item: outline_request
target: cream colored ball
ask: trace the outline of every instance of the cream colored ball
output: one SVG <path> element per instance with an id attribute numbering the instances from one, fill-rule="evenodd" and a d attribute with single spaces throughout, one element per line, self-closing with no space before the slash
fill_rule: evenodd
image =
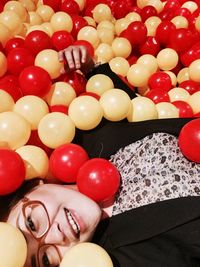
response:
<path id="1" fill-rule="evenodd" d="M 177 108 L 171 103 L 166 102 L 162 102 L 157 104 L 156 103 L 156 107 L 158 114 L 158 119 L 171 118 L 178 118 L 179 116 L 179 112 L 178 108 Z"/>
<path id="2" fill-rule="evenodd" d="M 175 16 L 172 20 L 171 18 L 171 22 L 174 24 L 177 29 L 182 28 L 188 28 L 189 23 L 187 19 L 183 16 Z"/>
<path id="3" fill-rule="evenodd" d="M 132 85 L 136 87 L 146 86 L 148 82 L 148 80 L 151 75 L 151 74 L 147 68 L 146 67 L 145 69 L 143 64 L 133 64 L 129 69 L 127 75 L 128 82 Z"/>
<path id="4" fill-rule="evenodd" d="M 111 20 L 112 15 L 111 10 L 109 6 L 105 4 L 100 4 L 102 3 L 98 4 L 94 7 L 92 14 L 93 12 L 93 17 L 96 22 L 99 23 L 102 21 L 107 20 Z"/>
<path id="5" fill-rule="evenodd" d="M 182 69 L 178 72 L 177 77 L 177 83 L 180 84 L 182 82 L 190 79 L 189 69 L 190 68 L 186 67 Z"/>
<path id="6" fill-rule="evenodd" d="M 126 58 L 120 57 L 116 57 L 112 58 L 109 62 L 109 65 L 112 71 L 115 73 L 124 77 L 126 76 L 130 67 L 128 60 L 124 59 Z"/>
<path id="7" fill-rule="evenodd" d="M 1 77 L 6 73 L 7 69 L 7 59 L 3 52 L 0 52 L 0 77 Z"/>
<path id="8" fill-rule="evenodd" d="M 12 111 L 13 108 L 15 103 L 14 102 L 14 101 L 11 95 L 9 94 L 5 91 L 0 89 L 0 113 L 3 112 L 8 111 Z"/>
<path id="9" fill-rule="evenodd" d="M 97 59 L 98 62 L 105 63 L 109 62 L 114 56 L 114 54 L 112 48 L 109 44 L 103 43 L 99 44 L 99 45 L 95 51 L 95 55 Z"/>
<path id="10" fill-rule="evenodd" d="M 177 53 L 174 49 L 168 48 L 163 48 L 157 55 L 157 59 L 158 65 L 161 70 L 171 70 L 176 67 L 178 63 L 179 57 Z"/>
<path id="11" fill-rule="evenodd" d="M 170 98 L 170 102 L 177 101 L 183 101 L 187 102 L 190 96 L 189 92 L 186 89 L 178 87 L 175 87 L 168 91 L 168 94 Z"/>
<path id="12" fill-rule="evenodd" d="M 41 5 L 37 8 L 36 13 L 38 13 L 41 18 L 42 18 L 43 22 L 50 22 L 51 18 L 55 13 L 54 11 L 50 6 L 46 5 Z"/>
<path id="13" fill-rule="evenodd" d="M 131 43 L 125 38 L 121 37 L 117 37 L 113 40 L 112 44 L 112 48 L 115 56 L 123 57 L 126 58 L 131 54 L 132 48 Z"/>
<path id="14" fill-rule="evenodd" d="M 106 91 L 114 88 L 114 86 L 113 82 L 111 78 L 104 74 L 95 74 L 97 75 L 93 75 L 87 82 L 86 87 L 86 91 L 89 92 L 95 93 L 100 96 Z"/>
<path id="15" fill-rule="evenodd" d="M 145 67 L 144 68 L 148 69 L 151 74 L 155 73 L 158 69 L 158 65 L 156 57 L 152 56 L 154 55 L 147 54 L 143 54 L 145 55 L 140 56 L 137 61 L 137 63 L 141 64 Z"/>
<path id="16" fill-rule="evenodd" d="M 190 96 L 189 100 L 188 101 L 189 105 L 192 107 L 194 114 L 197 113 L 199 113 L 200 111 L 200 91 L 198 91 L 196 92 Z"/>
<path id="17" fill-rule="evenodd" d="M 115 35 L 114 30 L 104 27 L 106 28 L 101 27 L 103 28 L 98 28 L 97 31 L 99 39 L 101 43 L 105 43 L 111 45 L 114 39 Z"/>
<path id="18" fill-rule="evenodd" d="M 94 48 L 97 48 L 99 44 L 100 40 L 98 36 L 98 32 L 97 31 L 94 27 L 90 26 L 86 26 L 82 28 L 81 28 L 78 33 L 77 38 L 79 40 L 85 40 L 92 44 Z"/>
<path id="19" fill-rule="evenodd" d="M 189 75 L 190 79 L 196 82 L 200 82 L 200 77 L 199 73 L 200 69 L 200 59 L 198 59 L 194 61 L 189 65 Z"/>
<path id="20" fill-rule="evenodd" d="M 65 12 L 61 11 L 59 11 L 55 13 L 51 16 L 50 22 L 52 26 L 54 31 L 67 30 L 65 31 L 71 32 L 71 31 L 73 27 L 73 23 L 71 18 L 70 15 Z"/>

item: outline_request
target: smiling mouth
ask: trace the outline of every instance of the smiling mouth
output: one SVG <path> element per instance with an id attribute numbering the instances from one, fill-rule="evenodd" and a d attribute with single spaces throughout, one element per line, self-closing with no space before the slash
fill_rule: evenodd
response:
<path id="1" fill-rule="evenodd" d="M 80 237 L 80 227 L 79 225 L 71 213 L 67 208 L 64 208 L 64 211 L 68 222 L 71 227 L 72 230 L 74 234 L 77 239 Z"/>

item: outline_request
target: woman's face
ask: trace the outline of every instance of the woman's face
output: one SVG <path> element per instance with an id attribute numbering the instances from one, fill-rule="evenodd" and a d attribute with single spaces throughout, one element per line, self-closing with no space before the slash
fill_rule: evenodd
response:
<path id="1" fill-rule="evenodd" d="M 94 231 L 101 218 L 101 211 L 99 206 L 93 201 L 84 195 L 75 190 L 70 189 L 66 186 L 53 184 L 44 184 L 37 187 L 25 196 L 29 200 L 24 204 L 22 200 L 13 208 L 9 215 L 7 222 L 21 229 L 27 240 L 28 248 L 28 255 L 25 267 L 35 266 L 35 260 L 39 259 L 41 267 L 50 266 L 58 266 L 58 254 L 62 257 L 68 249 L 78 243 L 91 240 Z M 40 201 L 38 202 L 30 202 L 32 201 Z M 52 246 L 44 246 L 47 244 Z M 49 217 L 49 224 L 48 221 L 48 215 Z"/>

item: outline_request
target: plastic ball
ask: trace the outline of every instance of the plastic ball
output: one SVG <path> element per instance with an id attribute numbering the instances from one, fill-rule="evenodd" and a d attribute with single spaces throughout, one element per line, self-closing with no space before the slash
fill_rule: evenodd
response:
<path id="1" fill-rule="evenodd" d="M 182 128 L 179 135 L 178 141 L 180 149 L 184 156 L 190 160 L 195 162 L 200 163 L 200 157 L 199 153 L 200 147 L 200 119 L 195 119 L 185 124 Z"/>
<path id="2" fill-rule="evenodd" d="M 171 35 L 176 29 L 175 25 L 172 22 L 168 21 L 162 21 L 158 26 L 156 29 L 156 33 L 155 35 L 158 40 L 160 44 L 165 45 L 167 45 L 169 43 L 169 39 Z"/>
<path id="3" fill-rule="evenodd" d="M 200 69 L 200 59 L 198 59 L 194 61 L 189 65 L 189 75 L 191 80 L 196 82 L 200 82 L 200 78 L 198 74 Z"/>
<path id="4" fill-rule="evenodd" d="M 34 65 L 34 57 L 31 52 L 27 49 L 22 47 L 23 48 L 17 48 L 10 51 L 7 56 L 7 61 L 8 71 L 12 74 L 16 75 L 17 76 L 27 67 L 33 65 Z"/>
<path id="5" fill-rule="evenodd" d="M 21 73 L 19 77 L 19 82 L 23 95 L 33 95 L 37 96 L 42 97 L 48 93 L 51 87 L 52 81 L 51 83 L 51 78 L 49 74 L 46 70 L 41 67 L 37 66 L 32 66 L 25 68 Z"/>
<path id="6" fill-rule="evenodd" d="M 54 106 L 49 106 L 49 111 L 52 112 L 61 112 L 67 115 L 68 115 L 68 107 L 64 105 L 52 105 Z"/>
<path id="7" fill-rule="evenodd" d="M 93 158 L 84 163 L 80 168 L 77 175 L 77 184 L 79 191 L 89 197 L 95 201 L 99 202 L 104 201 L 114 196 L 115 194 L 118 190 L 120 183 L 120 175 L 116 167 L 109 161 L 105 159 L 101 158 Z"/>
<path id="8" fill-rule="evenodd" d="M 91 43 L 86 40 L 76 40 L 74 43 L 74 45 L 82 45 L 86 47 L 87 51 L 92 58 L 94 55 L 94 48 Z"/>
<path id="9" fill-rule="evenodd" d="M 177 77 L 177 81 L 179 84 L 185 81 L 190 79 L 189 68 L 185 67 L 186 68 L 183 68 L 178 72 Z"/>
<path id="10" fill-rule="evenodd" d="M 180 100 L 185 101 L 187 102 L 190 96 L 189 92 L 183 88 L 178 87 L 174 87 L 176 88 L 173 88 L 170 90 L 168 92 L 170 99 L 171 102 Z"/>
<path id="11" fill-rule="evenodd" d="M 148 81 L 148 85 L 150 89 L 162 89 L 166 91 L 169 91 L 171 89 L 172 85 L 171 79 L 169 75 L 166 73 L 159 71 L 160 72 L 156 72 L 151 75 Z"/>
<path id="12" fill-rule="evenodd" d="M 157 71 L 158 69 L 158 65 L 157 60 L 153 55 L 145 54 L 147 55 L 143 55 L 138 58 L 137 63 L 141 64 L 146 68 L 148 69 L 151 74 Z"/>
<path id="13" fill-rule="evenodd" d="M 62 105 L 69 106 L 69 105 L 73 100 L 76 96 L 76 93 L 73 87 L 69 84 L 65 82 L 57 82 L 53 84 L 50 91 L 49 92 L 45 97 L 45 99 L 50 106 L 58 105 Z"/>
<path id="14" fill-rule="evenodd" d="M 5 91 L 12 96 L 13 100 L 16 101 L 21 97 L 22 97 L 22 94 L 21 89 L 19 85 L 18 78 L 16 76 L 9 74 L 5 75 L 0 80 L 0 89 Z"/>
<path id="15" fill-rule="evenodd" d="M 23 38 L 19 37 L 14 37 L 12 38 L 6 42 L 4 49 L 5 49 L 6 54 L 7 54 L 12 50 L 16 48 L 23 47 L 25 47 L 25 42 Z"/>
<path id="16" fill-rule="evenodd" d="M 127 93 L 122 90 L 114 88 L 107 91 L 102 94 L 99 101 L 101 106 L 103 109 L 103 115 L 107 120 L 114 121 L 118 121 L 122 120 L 126 118 L 131 105 L 130 97 L 129 97 Z"/>
<path id="17" fill-rule="evenodd" d="M 0 22 L 0 42 L 2 43 L 3 47 L 9 39 L 13 37 L 13 33 L 10 31 L 8 27 Z"/>
<path id="18" fill-rule="evenodd" d="M 51 49 L 52 47 L 51 39 L 48 34 L 43 31 L 42 31 L 37 30 L 33 31 L 28 34 L 27 35 L 25 39 L 25 46 L 31 51 L 33 55 L 37 55 L 40 52 L 45 49 Z"/>
<path id="19" fill-rule="evenodd" d="M 51 18 L 50 22 L 52 26 L 54 31 L 65 30 L 69 32 L 71 32 L 71 31 L 73 27 L 72 19 L 71 19 L 70 15 L 69 15 L 66 13 L 62 11 L 57 11 L 59 12 L 54 13 Z"/>
<path id="20" fill-rule="evenodd" d="M 117 20 L 116 19 L 115 26 L 115 31 L 118 36 L 120 35 L 120 33 L 127 29 L 128 26 L 131 22 L 126 18 L 122 18 Z"/>
<path id="21" fill-rule="evenodd" d="M 62 0 L 43 0 L 43 4 L 51 7 L 54 11 L 55 12 L 59 11 L 61 6 Z"/>
<path id="22" fill-rule="evenodd" d="M 154 7 L 159 14 L 163 9 L 165 7 L 163 6 L 163 2 L 159 0 L 149 0 L 148 3 L 149 5 Z"/>
<path id="23" fill-rule="evenodd" d="M 100 41 L 99 39 L 97 30 L 94 27 L 90 26 L 86 26 L 82 28 L 81 28 L 79 32 L 78 31 L 77 40 L 85 40 L 92 44 L 92 45 L 95 49 L 99 45 Z"/>
<path id="24" fill-rule="evenodd" d="M 51 37 L 52 36 L 54 31 L 53 30 L 52 26 L 51 26 L 50 22 L 45 22 L 40 25 L 41 26 L 41 30 L 42 30 L 46 33 Z"/>
<path id="25" fill-rule="evenodd" d="M 25 177 L 25 167 L 24 163 L 22 159 L 15 151 L 4 148 L 0 148 L 0 163 L 1 167 L 0 180 L 0 195 L 4 195 L 12 193 L 20 187 L 24 181 Z"/>
<path id="26" fill-rule="evenodd" d="M 6 73 L 7 69 L 7 61 L 6 57 L 3 52 L 0 52 L 0 77 L 1 77 Z"/>
<path id="27" fill-rule="evenodd" d="M 28 13 L 26 9 L 25 8 L 22 3 L 15 1 L 8 1 L 4 6 L 4 11 L 12 11 L 16 13 L 20 18 L 22 22 L 26 22 L 28 19 Z"/>
<path id="28" fill-rule="evenodd" d="M 172 88 L 174 85 L 174 88 L 177 84 L 177 78 L 174 72 L 172 71 L 162 71 L 165 73 L 169 75 L 171 79 L 172 84 Z"/>
<path id="29" fill-rule="evenodd" d="M 144 6 L 141 11 L 140 14 L 142 18 L 142 22 L 143 21 L 145 22 L 148 18 L 153 16 L 157 16 L 158 13 L 156 9 L 153 5 L 146 5 L 148 6 Z"/>
<path id="30" fill-rule="evenodd" d="M 127 75 L 128 71 L 130 66 L 128 60 L 122 57 L 116 57 L 112 58 L 109 62 L 109 65 L 112 71 L 115 73 L 124 77 Z"/>
<path id="31" fill-rule="evenodd" d="M 86 26 L 88 26 L 88 24 L 86 20 L 81 16 L 77 15 L 71 15 L 72 20 L 73 24 L 73 27 L 71 33 L 74 38 L 77 39 L 77 35 L 80 30 L 81 29 Z"/>
<path id="32" fill-rule="evenodd" d="M 42 18 L 43 22 L 49 22 L 54 13 L 54 10 L 48 5 L 43 5 L 45 4 L 38 6 L 37 10 L 36 11 L 39 15 Z"/>
<path id="33" fill-rule="evenodd" d="M 67 264 L 71 267 L 81 267 L 79 266 L 86 267 L 93 267 L 94 265 L 97 267 L 113 267 L 112 261 L 110 257 L 106 251 L 101 247 L 100 246 L 93 243 L 85 242 L 79 244 L 74 246 L 65 254 L 60 266 L 61 267 L 63 267 L 67 265 Z"/>
<path id="34" fill-rule="evenodd" d="M 70 143 L 72 144 L 65 144 L 58 147 L 54 150 L 50 157 L 50 161 L 49 162 L 50 166 L 50 170 L 54 177 L 57 179 L 67 183 L 71 183 L 76 182 L 78 172 L 80 167 L 88 160 L 89 160 L 89 157 L 86 151 L 80 146 L 76 144 Z"/>
<path id="35" fill-rule="evenodd" d="M 175 25 L 176 29 L 183 28 L 188 28 L 188 24 L 189 24 L 187 19 L 185 17 L 181 16 L 175 16 L 175 17 L 171 19 L 171 22 Z"/>
<path id="36" fill-rule="evenodd" d="M 143 68 L 145 67 L 141 64 L 133 64 L 129 69 L 127 75 L 127 79 L 130 84 L 136 87 L 146 86 L 148 82 L 148 80 L 151 74 L 147 68 Z"/>
<path id="37" fill-rule="evenodd" d="M 155 36 L 157 27 L 158 27 L 161 22 L 161 19 L 160 18 L 156 16 L 153 16 L 149 18 L 145 21 L 145 24 L 147 28 L 147 35 L 150 36 Z"/>
<path id="38" fill-rule="evenodd" d="M 43 21 L 39 14 L 34 11 L 29 11 L 29 21 L 30 19 L 29 25 L 31 26 L 38 25 L 42 24 Z"/>
<path id="39" fill-rule="evenodd" d="M 66 48 L 74 43 L 74 39 L 71 34 L 67 31 L 61 30 L 63 31 L 57 31 L 53 33 L 51 37 L 52 43 L 55 49 L 58 51 L 62 50 Z"/>
<path id="40" fill-rule="evenodd" d="M 131 108 L 130 108 L 128 113 L 127 118 L 129 122 L 143 121 L 146 120 L 157 119 L 158 117 L 157 111 L 154 103 L 152 100 L 146 97 L 140 96 L 137 97 L 131 100 Z"/>
<path id="41" fill-rule="evenodd" d="M 83 95 L 85 96 L 80 96 L 74 99 L 71 103 L 68 110 L 68 113 L 70 117 L 74 123 L 77 128 L 83 130 L 90 130 L 94 128 L 101 122 L 103 115 L 103 111 L 98 100 L 91 96 Z"/>
<path id="42" fill-rule="evenodd" d="M 99 38 L 101 43 L 103 43 L 111 45 L 114 39 L 115 33 L 114 35 L 114 30 L 107 28 L 101 28 L 97 29 L 98 36 Z"/>
<path id="43" fill-rule="evenodd" d="M 98 6 L 97 4 L 93 10 L 93 17 L 96 22 L 99 23 L 104 20 L 111 20 L 111 16 L 112 16 L 111 10 L 109 6 L 105 4 L 98 4 Z"/>
<path id="44" fill-rule="evenodd" d="M 31 0 L 19 0 L 19 2 L 21 2 L 23 6 L 24 6 L 27 11 L 35 11 L 36 10 L 36 6 L 34 2 Z"/>
<path id="45" fill-rule="evenodd" d="M 109 44 L 103 43 L 102 43 L 96 48 L 95 53 L 95 55 L 97 59 L 98 62 L 105 63 L 110 61 L 114 56 L 114 54 L 112 48 Z"/>
<path id="46" fill-rule="evenodd" d="M 126 16 L 125 18 L 126 18 L 131 22 L 137 21 L 141 21 L 142 20 L 140 14 L 136 12 L 132 11 L 133 12 L 129 12 Z"/>
<path id="47" fill-rule="evenodd" d="M 11 95 L 9 94 L 5 91 L 0 89 L 0 113 L 3 112 L 8 111 L 12 111 L 14 105 L 14 101 Z M 1 85 L 0 87 L 1 89 Z"/>
<path id="48" fill-rule="evenodd" d="M 30 136 L 31 130 L 30 124 L 20 115 L 16 113 L 11 111 L 6 111 L 8 112 L 4 112 L 0 113 L 0 140 L 4 141 L 8 143 L 9 148 L 14 149 L 16 149 L 21 146 L 25 145 L 28 140 Z"/>
<path id="49" fill-rule="evenodd" d="M 63 1 L 62 1 L 60 10 L 67 13 L 67 14 L 71 15 L 75 14 L 79 14 L 80 13 L 80 9 L 78 3 L 76 1 L 72 0 L 65 0 Z"/>
<path id="50" fill-rule="evenodd" d="M 160 45 L 158 41 L 155 36 L 149 36 L 147 37 L 145 42 L 139 45 L 139 50 L 142 55 L 146 54 L 150 54 L 151 55 L 156 56 L 160 50 Z"/>
<path id="51" fill-rule="evenodd" d="M 60 112 L 53 112 L 44 116 L 40 121 L 38 127 L 38 134 L 41 140 L 47 147 L 52 148 L 54 149 L 63 144 L 70 143 L 73 139 L 75 135 L 75 126 L 73 122 L 69 116 L 64 114 Z"/>
<path id="52" fill-rule="evenodd" d="M 113 40 L 112 44 L 112 48 L 115 56 L 119 57 L 123 57 L 126 58 L 131 54 L 132 48 L 131 43 L 125 38 L 121 37 L 117 37 Z"/>
<path id="53" fill-rule="evenodd" d="M 52 80 L 53 79 L 58 78 L 61 74 L 61 70 L 64 66 L 64 63 L 59 61 L 58 56 L 58 52 L 52 49 L 46 49 L 38 53 L 35 59 L 35 66 L 41 67 L 42 68 L 48 72 Z"/>
<path id="54" fill-rule="evenodd" d="M 158 113 L 158 119 L 171 118 L 178 118 L 179 116 L 179 110 L 171 103 L 165 102 L 160 103 L 156 104 L 156 108 Z"/>
<path id="55" fill-rule="evenodd" d="M 13 11 L 9 11 L 11 10 L 7 11 L 3 11 L 1 14 L 0 12 L 0 23 L 4 24 L 11 32 L 13 35 L 13 36 L 19 33 L 21 29 L 22 25 L 22 22 L 19 16 Z"/>
<path id="56" fill-rule="evenodd" d="M 83 18 L 87 21 L 88 26 L 91 26 L 96 28 L 96 26 L 97 26 L 95 21 L 92 17 L 88 16 L 84 16 Z"/>
<path id="57" fill-rule="evenodd" d="M 65 73 L 63 81 L 68 83 L 73 87 L 75 91 L 77 96 L 84 92 L 85 92 L 86 88 L 87 81 L 85 77 L 81 74 L 77 72 L 68 72 L 70 73 Z"/>
<path id="58" fill-rule="evenodd" d="M 173 30 L 170 35 L 169 40 L 169 44 L 170 48 L 174 49 L 178 53 L 186 51 L 191 47 L 192 43 L 192 34 L 190 30 L 185 28 L 178 28 L 180 29 Z"/>
<path id="59" fill-rule="evenodd" d="M 177 100 L 178 101 L 173 101 L 172 104 L 176 106 L 177 109 L 178 107 L 179 113 L 179 118 L 184 118 L 193 117 L 194 114 L 193 113 L 192 107 L 186 102 L 185 101 Z"/>
<path id="60" fill-rule="evenodd" d="M 140 44 L 144 43 L 147 37 L 147 28 L 145 24 L 143 22 L 139 21 L 134 21 L 129 24 L 127 30 L 123 33 L 125 34 L 124 37 L 125 37 L 129 40 L 132 45 Z"/>
<path id="61" fill-rule="evenodd" d="M 1 222 L 0 223 L 0 254 L 1 262 L 2 266 L 7 267 L 19 267 L 24 266 L 26 260 L 27 254 L 27 244 L 25 239 L 21 231 L 15 227 L 7 223 Z"/>
<path id="62" fill-rule="evenodd" d="M 165 48 L 160 51 L 157 56 L 158 65 L 161 70 L 171 70 L 177 66 L 179 57 L 178 56 L 177 52 L 173 49 L 169 48 Z"/>
<path id="63" fill-rule="evenodd" d="M 188 103 L 192 108 L 195 115 L 197 113 L 200 112 L 200 91 L 193 93 L 189 98 L 187 102 L 188 102 Z"/>
<path id="64" fill-rule="evenodd" d="M 88 92 L 92 92 L 98 94 L 96 95 L 101 95 L 106 91 L 114 88 L 114 86 L 113 82 L 110 77 L 109 77 L 104 74 L 98 74 L 94 75 L 90 78 L 89 79 L 86 85 L 86 91 Z"/>
<path id="65" fill-rule="evenodd" d="M 105 21 L 101 21 L 99 24 L 98 22 L 97 29 L 98 30 L 103 28 L 104 30 L 105 28 L 110 30 L 115 31 L 115 26 L 112 22 L 108 20 L 103 20 Z"/>
<path id="66" fill-rule="evenodd" d="M 84 9 L 86 2 L 85 4 L 85 0 L 76 0 L 74 1 L 78 3 L 76 4 L 78 4 L 81 11 Z"/>
<path id="67" fill-rule="evenodd" d="M 187 80 L 182 82 L 179 84 L 179 87 L 183 88 L 189 92 L 189 94 L 192 94 L 198 91 L 199 89 L 199 85 L 198 83 L 191 80 Z"/>
<path id="68" fill-rule="evenodd" d="M 13 111 L 19 114 L 23 117 L 29 122 L 31 126 L 31 130 L 36 130 L 40 121 L 45 115 L 49 113 L 48 104 L 47 106 L 46 102 L 39 97 L 33 95 L 29 95 L 21 98 L 15 103 L 15 105 L 13 109 Z"/>
<path id="69" fill-rule="evenodd" d="M 145 96 L 146 97 L 150 98 L 155 104 L 162 102 L 170 102 L 170 100 L 169 95 L 167 91 L 162 89 L 152 89 L 146 93 Z"/>
<path id="70" fill-rule="evenodd" d="M 23 160 L 25 165 L 26 172 L 25 179 L 26 180 L 32 179 L 37 177 L 44 178 L 45 178 L 48 172 L 49 168 L 49 159 L 45 151 L 39 147 L 30 145 L 26 145 L 21 147 L 16 150 L 16 154 L 17 152 Z"/>

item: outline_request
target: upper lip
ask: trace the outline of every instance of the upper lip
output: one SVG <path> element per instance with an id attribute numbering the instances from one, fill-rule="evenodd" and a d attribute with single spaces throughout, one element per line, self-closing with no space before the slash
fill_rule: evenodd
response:
<path id="1" fill-rule="evenodd" d="M 80 238 L 80 227 L 79 225 L 73 216 L 69 209 L 68 209 L 64 207 L 64 211 L 67 221 L 67 222 L 70 227 L 72 233 L 75 238 L 78 239 Z M 73 221 L 74 220 L 76 225 L 77 225 L 79 230 L 78 231 L 78 232 L 75 231 L 72 226 L 70 222 L 69 221 L 67 214 L 69 214 L 73 217 Z"/>

